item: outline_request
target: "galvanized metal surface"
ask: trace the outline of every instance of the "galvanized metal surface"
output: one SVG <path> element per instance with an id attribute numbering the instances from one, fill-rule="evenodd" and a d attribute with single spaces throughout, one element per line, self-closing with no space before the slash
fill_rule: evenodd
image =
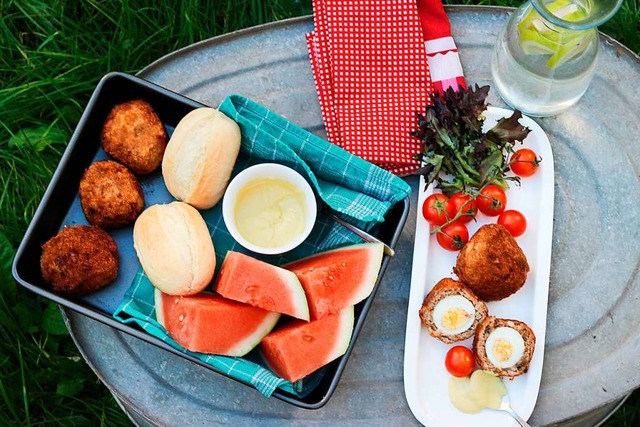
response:
<path id="1" fill-rule="evenodd" d="M 640 111 L 640 60 L 625 48 L 603 36 L 596 77 L 584 98 L 568 112 L 554 118 L 536 119 L 549 135 L 554 152 L 556 173 L 554 234 L 544 370 L 538 401 L 530 422 L 534 425 L 548 425 L 571 419 L 581 419 L 581 425 L 593 425 L 607 414 L 601 408 L 614 408 L 616 402 L 640 384 L 640 277 L 640 208 L 640 145 L 637 138 L 637 124 Z M 67 312 L 70 328 L 82 352 L 97 374 L 127 408 L 150 425 L 211 425 L 217 423 L 281 425 L 284 419 L 292 425 L 410 425 L 417 424 L 405 402 L 402 374 L 403 346 L 415 224 L 416 189 L 412 197 L 412 210 L 384 280 L 336 393 L 325 408 L 315 411 L 299 409 L 278 400 L 263 398 L 258 392 L 72 312 Z M 213 106 L 230 93 L 240 93 L 250 97 L 308 129 L 324 136 L 324 132 L 303 35 L 313 27 L 310 17 L 276 23 L 202 42 L 164 57 L 140 73 L 144 78 Z M 468 82 L 490 84 L 490 56 L 497 33 L 506 20 L 509 9 L 485 7 L 450 7 L 448 11 Z M 489 100 L 495 106 L 504 106 L 493 91 Z"/>

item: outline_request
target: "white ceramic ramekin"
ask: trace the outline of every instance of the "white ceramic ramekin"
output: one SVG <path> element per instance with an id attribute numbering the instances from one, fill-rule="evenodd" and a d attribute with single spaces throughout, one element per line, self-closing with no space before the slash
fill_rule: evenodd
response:
<path id="1" fill-rule="evenodd" d="M 309 235 L 315 223 L 317 212 L 317 204 L 314 192 L 304 177 L 294 170 L 284 165 L 273 163 L 262 163 L 250 167 L 237 174 L 231 181 L 226 189 L 222 204 L 223 219 L 230 234 L 240 245 L 256 253 L 272 255 L 288 252 L 301 244 Z M 243 237 L 238 230 L 235 221 L 234 209 L 239 191 L 249 182 L 261 178 L 271 178 L 284 180 L 294 185 L 303 193 L 306 213 L 304 220 L 304 231 L 293 240 L 286 244 L 278 247 L 262 247 L 254 244 Z"/>

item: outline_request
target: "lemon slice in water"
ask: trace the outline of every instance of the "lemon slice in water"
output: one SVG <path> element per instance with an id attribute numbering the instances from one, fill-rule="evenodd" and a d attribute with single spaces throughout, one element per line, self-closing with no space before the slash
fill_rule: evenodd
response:
<path id="1" fill-rule="evenodd" d="M 525 54 L 530 55 L 535 55 L 554 54 L 559 50 L 560 46 L 558 43 L 543 36 L 537 31 L 525 28 L 520 31 L 520 44 Z"/>
<path id="2" fill-rule="evenodd" d="M 548 67 L 553 69 L 567 62 L 575 57 L 583 51 L 589 44 L 593 38 L 594 33 L 590 33 L 586 36 L 582 37 L 573 44 L 566 44 L 561 47 L 548 59 L 547 64 Z"/>
<path id="3" fill-rule="evenodd" d="M 541 17 L 535 9 L 531 8 L 526 15 L 517 26 L 519 32 L 521 48 L 526 55 L 551 55 L 546 64 L 551 69 L 565 63 L 579 54 L 588 46 L 592 38 L 592 33 L 560 28 L 549 24 Z M 571 0 L 557 0 L 547 5 L 547 9 L 559 18 L 568 21 L 578 21 L 587 18 L 587 9 Z"/>

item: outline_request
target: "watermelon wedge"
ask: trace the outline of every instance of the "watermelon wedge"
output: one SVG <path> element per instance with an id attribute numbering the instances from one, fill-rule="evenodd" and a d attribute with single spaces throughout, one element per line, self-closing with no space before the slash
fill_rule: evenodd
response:
<path id="1" fill-rule="evenodd" d="M 347 306 L 354 305 L 368 297 L 371 293 L 377 280 L 383 257 L 383 245 L 379 243 L 362 243 L 348 246 L 314 255 L 286 265 L 285 268 L 296 273 L 306 293 L 312 320 L 321 318 L 329 314 L 338 312 Z"/>
<path id="2" fill-rule="evenodd" d="M 214 289 L 224 297 L 270 311 L 274 311 L 308 321 L 309 317 L 309 310 L 306 295 L 295 273 L 272 265 L 241 253 L 233 251 L 228 251 L 215 284 Z"/>
<path id="3" fill-rule="evenodd" d="M 154 294 L 156 315 L 157 320 L 177 343 L 186 349 L 195 352 L 232 356 L 243 356 L 253 349 L 273 328 L 279 319 L 280 313 L 271 312 L 227 299 L 211 293 L 201 293 L 190 296 L 174 296 L 166 294 L 156 289 Z"/>
<path id="4" fill-rule="evenodd" d="M 263 339 L 259 348 L 262 355 L 270 368 L 282 378 L 295 382 L 341 356 L 346 352 L 352 336 L 354 324 L 354 306 L 349 306 L 337 313 L 328 315 L 320 319 L 307 322 L 296 320 L 272 332 Z"/>

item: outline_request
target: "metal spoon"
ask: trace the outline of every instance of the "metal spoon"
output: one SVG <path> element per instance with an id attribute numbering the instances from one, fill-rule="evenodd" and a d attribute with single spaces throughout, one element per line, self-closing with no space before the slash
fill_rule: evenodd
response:
<path id="1" fill-rule="evenodd" d="M 384 246 L 384 253 L 389 256 L 392 257 L 395 253 L 393 249 L 385 243 L 373 236 L 368 233 L 345 221 L 331 213 L 327 212 L 328 216 L 333 220 L 368 242 L 382 243 Z"/>
<path id="2" fill-rule="evenodd" d="M 517 414 L 510 406 L 508 394 L 505 394 L 502 399 L 500 406 L 495 409 L 509 413 L 522 427 L 532 427 L 528 423 Z"/>

